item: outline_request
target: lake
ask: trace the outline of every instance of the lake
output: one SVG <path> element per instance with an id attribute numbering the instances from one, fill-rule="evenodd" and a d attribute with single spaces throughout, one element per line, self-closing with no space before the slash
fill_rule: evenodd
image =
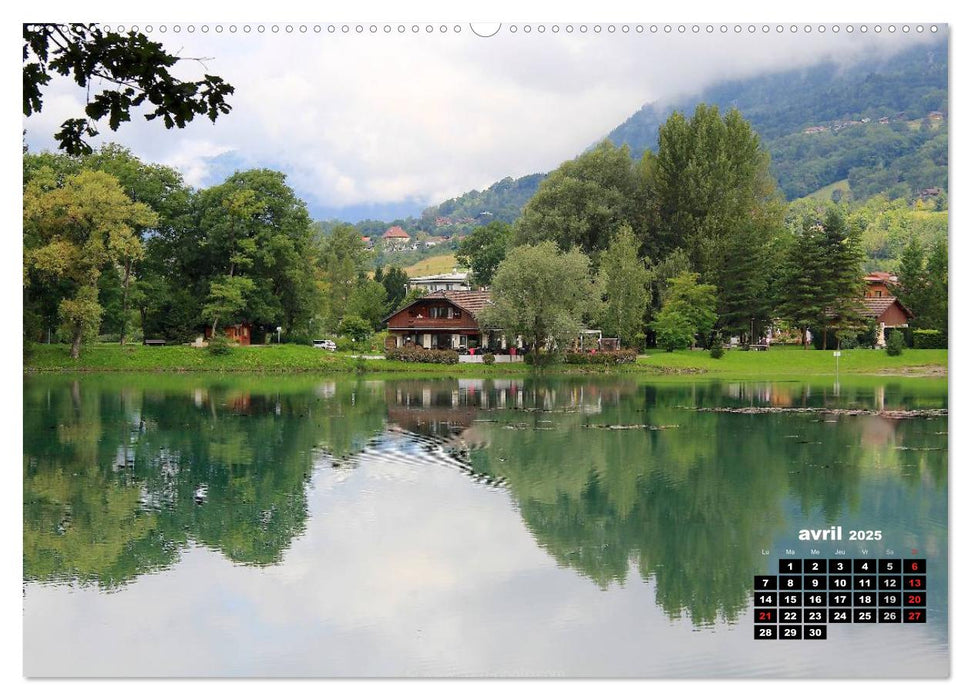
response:
<path id="1" fill-rule="evenodd" d="M 423 380 L 375 380 L 357 377 L 158 375 L 30 375 L 24 378 L 23 539 L 24 673 L 29 676 L 290 676 L 847 677 L 943 677 L 948 675 L 948 431 L 946 378 L 882 377 L 756 382 L 598 377 Z M 838 546 L 846 557 L 919 557 L 927 560 L 925 624 L 830 624 L 826 641 L 758 641 L 753 636 L 753 578 L 776 573 L 782 557 L 833 557 Z M 880 541 L 800 542 L 799 530 L 834 527 L 881 531 Z"/>

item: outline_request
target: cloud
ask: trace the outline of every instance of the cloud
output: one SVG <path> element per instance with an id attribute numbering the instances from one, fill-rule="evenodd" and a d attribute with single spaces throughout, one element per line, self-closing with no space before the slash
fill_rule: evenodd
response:
<path id="1" fill-rule="evenodd" d="M 533 25 L 529 34 L 506 27 L 490 40 L 455 32 L 369 34 L 289 33 L 155 33 L 152 37 L 183 56 L 212 58 L 202 65 L 190 60 L 179 64 L 187 77 L 204 71 L 220 75 L 236 87 L 232 112 L 212 124 L 203 118 L 183 130 L 165 133 L 157 122 L 147 123 L 137 115 L 116 134 L 104 129 L 103 140 L 123 142 L 142 158 L 178 167 L 191 185 L 211 185 L 223 176 L 227 155 L 242 167 L 270 167 L 283 170 L 312 210 L 389 203 L 433 204 L 505 177 L 550 170 L 589 146 L 647 102 L 670 100 L 720 80 L 808 65 L 828 58 L 848 62 L 869 53 L 894 51 L 928 36 L 774 31 L 714 31 L 655 33 L 615 24 L 615 31 L 556 32 Z M 84 95 L 64 80 L 51 86 L 42 116 L 27 120 L 28 142 L 32 149 L 51 147 L 56 124 L 79 111 Z"/>

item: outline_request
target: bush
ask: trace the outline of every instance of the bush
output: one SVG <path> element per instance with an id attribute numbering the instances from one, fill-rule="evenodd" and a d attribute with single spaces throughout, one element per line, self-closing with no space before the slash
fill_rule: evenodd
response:
<path id="1" fill-rule="evenodd" d="M 710 356 L 714 359 L 720 359 L 724 354 L 724 339 L 720 333 L 716 333 L 712 339 L 710 347 Z"/>
<path id="2" fill-rule="evenodd" d="M 457 364 L 459 359 L 459 354 L 451 350 L 439 350 L 427 349 L 415 346 L 407 346 L 388 350 L 385 354 L 387 359 L 392 360 L 398 360 L 406 362 L 414 362 L 444 364 Z"/>
<path id="3" fill-rule="evenodd" d="M 943 349 L 947 348 L 947 338 L 941 331 L 932 329 L 914 329 L 912 335 L 914 349 Z"/>
<path id="4" fill-rule="evenodd" d="M 370 337 L 373 331 L 371 324 L 359 316 L 349 315 L 342 319 L 339 325 L 339 332 L 343 335 L 350 337 L 355 343 L 362 343 L 367 341 Z"/>
<path id="5" fill-rule="evenodd" d="M 230 354 L 233 344 L 226 335 L 220 333 L 216 333 L 209 339 L 208 348 L 209 353 L 213 355 L 222 356 Z"/>
<path id="6" fill-rule="evenodd" d="M 486 353 L 488 354 L 483 355 L 483 363 L 487 365 L 491 365 L 495 363 L 495 355 L 491 353 Z"/>
<path id="7" fill-rule="evenodd" d="M 904 345 L 904 338 L 903 334 L 896 330 L 892 330 L 888 337 L 886 345 L 886 351 L 889 356 L 898 356 L 903 353 Z"/>
<path id="8" fill-rule="evenodd" d="M 837 336 L 838 346 L 841 349 L 853 349 L 858 347 L 857 331 L 840 331 L 835 335 Z"/>
<path id="9" fill-rule="evenodd" d="M 290 333 L 283 334 L 282 338 L 282 342 L 288 344 L 308 345 L 312 345 L 313 338 L 311 338 L 308 334 L 301 332 L 292 332 Z M 273 332 L 273 340 L 276 341 L 276 334 Z"/>
<path id="10" fill-rule="evenodd" d="M 658 345 L 670 353 L 677 349 L 687 348 L 693 342 L 695 333 L 691 321 L 684 315 L 677 311 L 662 310 L 658 315 L 652 326 L 656 333 Z"/>
<path id="11" fill-rule="evenodd" d="M 636 361 L 637 355 L 636 351 L 632 349 L 619 349 L 621 350 L 599 351 L 594 353 L 580 352 L 566 352 L 563 357 L 565 363 L 569 364 L 584 365 L 610 365 L 632 363 Z"/>

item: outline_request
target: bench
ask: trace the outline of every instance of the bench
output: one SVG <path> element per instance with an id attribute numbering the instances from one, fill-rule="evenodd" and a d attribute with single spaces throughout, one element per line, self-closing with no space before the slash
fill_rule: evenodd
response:
<path id="1" fill-rule="evenodd" d="M 754 351 L 768 351 L 770 345 L 766 344 L 750 344 L 747 349 Z"/>
<path id="2" fill-rule="evenodd" d="M 143 342 L 144 345 L 151 346 L 164 346 L 166 342 L 164 339 L 145 339 Z"/>

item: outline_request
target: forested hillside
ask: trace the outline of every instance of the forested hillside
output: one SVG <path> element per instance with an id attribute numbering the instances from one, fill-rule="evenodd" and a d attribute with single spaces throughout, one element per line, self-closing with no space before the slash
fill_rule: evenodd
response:
<path id="1" fill-rule="evenodd" d="M 860 202 L 880 194 L 913 201 L 926 189 L 948 189 L 947 161 L 948 127 L 947 84 L 948 61 L 946 40 L 916 47 L 886 58 L 864 60 L 850 66 L 825 63 L 799 70 L 765 74 L 745 80 L 724 82 L 664 106 L 648 104 L 606 136 L 616 145 L 628 145 L 634 158 L 657 148 L 658 129 L 674 110 L 690 116 L 698 103 L 717 105 L 724 112 L 735 106 L 758 133 L 771 156 L 771 172 L 788 200 L 798 199 L 844 179 L 840 194 Z M 492 221 L 514 222 L 547 174 L 539 173 L 518 178 L 506 177 L 483 191 L 473 190 L 425 210 L 421 216 L 387 221 L 365 220 L 355 224 L 363 235 L 380 236 L 390 225 L 399 225 L 413 235 L 420 232 L 433 236 L 459 236 Z M 417 255 L 412 251 L 389 262 L 409 265 Z M 321 225 L 325 232 L 337 224 L 336 220 Z"/>
<path id="2" fill-rule="evenodd" d="M 722 83 L 664 106 L 648 104 L 606 136 L 616 144 L 628 144 L 635 156 L 656 148 L 658 128 L 673 111 L 692 112 L 696 103 L 714 104 L 725 110 L 735 106 L 752 125 L 772 156 L 772 171 L 788 200 L 799 198 L 835 181 L 849 178 L 851 191 L 860 200 L 885 191 L 894 196 L 913 197 L 926 187 L 947 188 L 947 42 L 917 46 L 885 59 L 868 59 L 847 67 L 827 62 L 810 68 L 760 76 L 747 80 Z"/>

